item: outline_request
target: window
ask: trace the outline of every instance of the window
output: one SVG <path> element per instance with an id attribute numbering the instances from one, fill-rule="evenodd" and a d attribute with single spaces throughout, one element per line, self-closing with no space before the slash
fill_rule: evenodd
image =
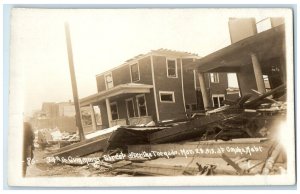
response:
<path id="1" fill-rule="evenodd" d="M 112 120 L 114 120 L 119 119 L 118 112 L 118 110 L 117 103 L 115 102 L 110 104 L 111 112 Z"/>
<path id="2" fill-rule="evenodd" d="M 224 102 L 225 98 L 223 94 L 214 94 L 216 95 L 212 95 L 213 105 L 214 108 L 218 108 L 222 106 L 224 106 L 223 100 Z"/>
<path id="3" fill-rule="evenodd" d="M 210 79 L 211 83 L 219 83 L 219 74 L 217 73 L 210 73 Z"/>
<path id="4" fill-rule="evenodd" d="M 131 79 L 132 82 L 139 81 L 140 79 L 139 67 L 138 64 L 132 64 L 134 65 L 130 65 Z"/>
<path id="5" fill-rule="evenodd" d="M 160 102 L 173 103 L 175 102 L 174 92 L 166 91 L 159 91 L 160 101 Z"/>
<path id="6" fill-rule="evenodd" d="M 263 75 L 264 84 L 265 86 L 266 92 L 271 91 L 270 81 L 269 80 L 269 76 L 267 75 Z"/>
<path id="7" fill-rule="evenodd" d="M 103 77 L 105 77 L 106 89 L 109 89 L 113 87 L 113 82 L 112 73 L 108 73 L 110 74 L 107 74 Z"/>
<path id="8" fill-rule="evenodd" d="M 128 99 L 126 100 L 127 114 L 128 118 L 135 117 L 135 113 L 134 108 L 133 99 L 131 98 L 132 99 Z"/>
<path id="9" fill-rule="evenodd" d="M 188 104 L 186 105 L 185 106 L 186 110 L 190 110 L 190 105 Z"/>
<path id="10" fill-rule="evenodd" d="M 145 95 L 138 95 L 136 98 L 137 103 L 138 111 L 140 117 L 143 116 L 147 116 L 147 108 L 146 104 Z"/>
<path id="11" fill-rule="evenodd" d="M 177 63 L 175 59 L 167 59 L 167 77 L 172 78 L 177 78 Z"/>

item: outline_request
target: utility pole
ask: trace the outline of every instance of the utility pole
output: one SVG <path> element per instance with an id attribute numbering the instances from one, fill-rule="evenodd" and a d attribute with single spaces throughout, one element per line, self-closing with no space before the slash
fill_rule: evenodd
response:
<path id="1" fill-rule="evenodd" d="M 69 64 L 70 76 L 71 78 L 73 95 L 75 108 L 76 114 L 76 125 L 78 129 L 79 133 L 80 140 L 82 141 L 85 139 L 82 124 L 80 107 L 79 103 L 78 96 L 77 86 L 75 73 L 73 59 L 72 46 L 71 42 L 69 26 L 67 22 L 65 24 L 65 31 L 67 47 Z"/>

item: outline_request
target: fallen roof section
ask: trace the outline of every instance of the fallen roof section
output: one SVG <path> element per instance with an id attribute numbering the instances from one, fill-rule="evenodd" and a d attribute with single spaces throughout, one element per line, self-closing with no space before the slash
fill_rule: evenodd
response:
<path id="1" fill-rule="evenodd" d="M 257 34 L 244 39 L 219 50 L 200 59 L 196 60 L 189 65 L 192 70 L 197 68 L 199 72 L 237 72 L 242 65 L 250 64 L 251 60 L 250 53 L 255 53 L 260 61 L 266 61 L 272 58 L 282 55 L 284 51 L 285 29 L 285 24 L 278 26 Z"/>

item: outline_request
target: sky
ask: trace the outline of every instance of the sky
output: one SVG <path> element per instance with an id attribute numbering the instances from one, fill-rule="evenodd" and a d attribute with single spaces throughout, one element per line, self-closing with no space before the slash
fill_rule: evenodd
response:
<path id="1" fill-rule="evenodd" d="M 208 9 L 129 9 L 122 10 L 116 9 L 68 10 L 44 9 L 14 9 L 11 15 L 10 66 L 16 67 L 16 71 L 11 71 L 11 79 L 22 77 L 24 104 L 24 111 L 27 116 L 35 110 L 41 109 L 43 102 L 59 102 L 73 100 L 64 28 L 64 23 L 69 22 L 72 43 L 74 64 L 76 75 L 79 99 L 97 92 L 95 75 L 122 64 L 127 60 L 135 56 L 160 48 L 196 53 L 200 56 L 205 56 L 230 44 L 230 39 L 227 20 L 231 17 L 253 17 L 257 20 L 273 16 L 275 11 L 265 9 L 261 10 L 254 9 L 250 10 Z M 234 87 L 236 84 L 232 77 L 229 77 L 229 84 Z"/>

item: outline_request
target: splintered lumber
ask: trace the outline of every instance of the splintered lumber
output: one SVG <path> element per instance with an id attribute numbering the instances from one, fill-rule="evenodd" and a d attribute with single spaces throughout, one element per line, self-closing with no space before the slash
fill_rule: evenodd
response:
<path id="1" fill-rule="evenodd" d="M 112 165 L 111 170 L 112 170 L 126 166 L 130 164 L 132 164 L 132 162 L 130 161 L 120 161 L 118 162 L 117 162 L 113 164 Z"/>
<path id="2" fill-rule="evenodd" d="M 175 166 L 159 164 L 149 164 L 141 163 L 131 164 L 131 168 L 124 168 L 120 169 L 120 168 L 114 170 L 114 171 L 119 172 L 125 173 L 136 174 L 152 176 L 178 176 L 186 174 L 192 175 L 196 175 L 199 171 L 197 167 L 190 167 L 186 168 L 179 166 Z M 184 168 L 184 172 L 183 170 Z"/>
<path id="3" fill-rule="evenodd" d="M 55 156 L 62 157 L 70 157 L 68 156 L 75 157 L 84 156 L 90 154 L 104 149 L 107 143 L 108 138 L 110 137 L 111 133 L 108 133 L 103 135 L 89 139 L 86 139 L 78 143 L 73 144 L 68 146 L 66 146 L 53 152 L 49 154 L 48 155 L 48 156 L 52 156 L 57 157 Z"/>
<path id="4" fill-rule="evenodd" d="M 243 173 L 244 175 L 244 170 L 239 167 L 238 164 L 237 164 L 232 160 L 225 154 L 222 154 L 222 158 L 230 165 L 238 172 L 238 174 L 242 175 Z"/>
<path id="5" fill-rule="evenodd" d="M 283 84 L 275 88 L 270 91 L 265 93 L 254 99 L 247 102 L 242 106 L 245 108 L 255 108 L 264 102 L 263 100 L 271 95 L 272 95 L 278 92 L 284 91 L 285 88 L 286 90 L 286 84 Z"/>
<path id="6" fill-rule="evenodd" d="M 220 114 L 216 113 L 211 115 L 198 118 L 190 121 L 186 123 L 183 123 L 173 127 L 169 128 L 153 133 L 149 136 L 150 142 L 151 143 L 163 143 L 179 141 L 194 138 L 199 137 L 206 132 L 206 127 L 210 124 L 227 119 L 232 117 L 232 115 L 228 115 Z"/>
<path id="7" fill-rule="evenodd" d="M 140 144 L 144 144 L 149 143 L 149 141 L 148 136 L 153 133 L 159 131 L 163 129 L 165 129 L 165 127 L 120 127 L 120 128 L 112 133 L 107 142 L 107 146 L 106 146 L 105 150 L 120 148 L 124 150 L 128 149 L 127 148 L 127 145 Z"/>
<path id="8" fill-rule="evenodd" d="M 275 162 L 277 161 L 277 159 L 279 156 L 282 150 L 282 148 L 280 144 L 277 144 L 273 151 L 272 152 L 271 156 L 267 158 L 267 159 L 263 168 L 262 173 L 264 175 L 265 175 L 269 174 L 273 167 Z"/>

